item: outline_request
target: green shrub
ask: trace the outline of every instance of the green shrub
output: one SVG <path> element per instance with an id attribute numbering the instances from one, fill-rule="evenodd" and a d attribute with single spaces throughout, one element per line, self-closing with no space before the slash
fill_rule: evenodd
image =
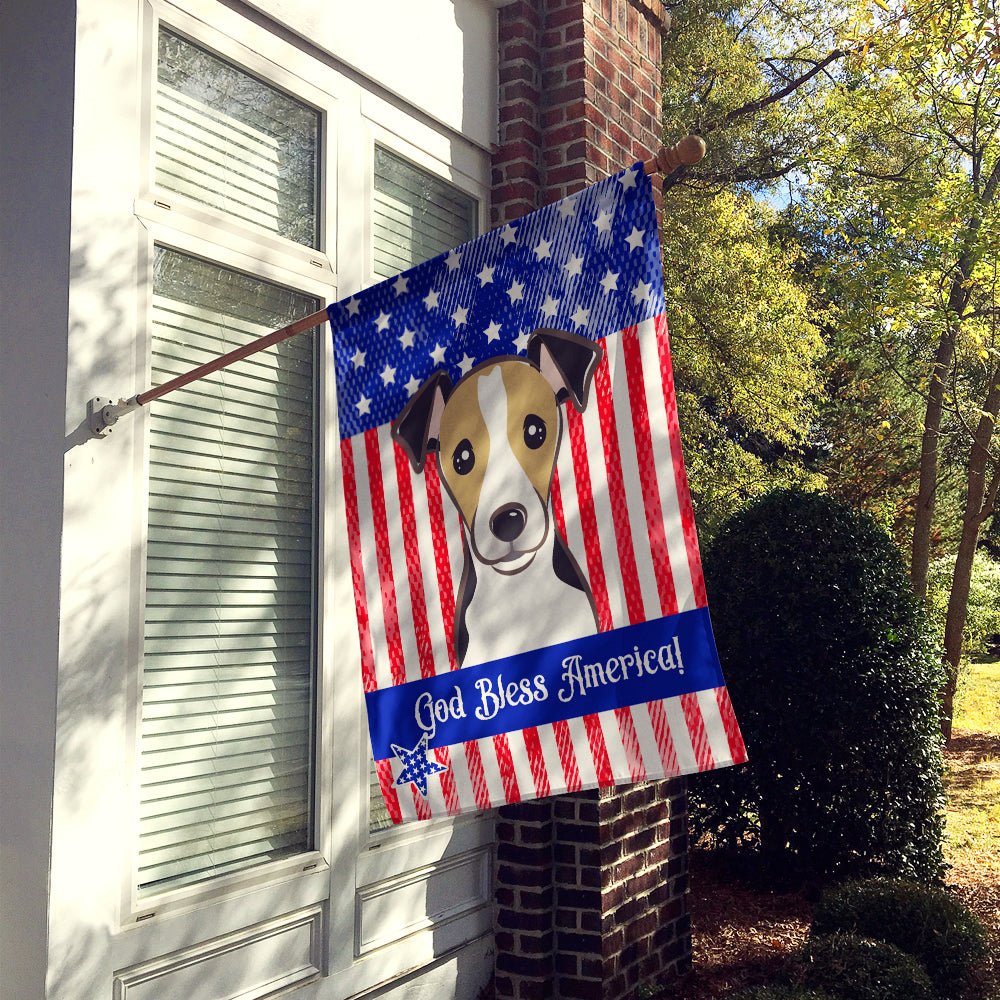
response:
<path id="1" fill-rule="evenodd" d="M 730 694 L 748 748 L 749 764 L 691 781 L 693 833 L 711 833 L 722 846 L 752 848 L 755 867 L 819 878 L 887 874 L 930 880 L 942 874 L 943 792 L 937 693 L 943 678 L 940 661 L 922 603 L 915 597 L 897 552 L 888 536 L 867 516 L 830 497 L 783 489 L 765 497 L 727 521 L 706 552 L 704 564 L 715 635 Z"/>
<path id="2" fill-rule="evenodd" d="M 945 997 L 960 997 L 974 965 L 986 956 L 987 951 L 985 931 L 976 917 L 959 901 L 942 888 L 922 886 L 905 880 L 893 879 L 875 879 L 828 888 L 815 908 L 812 931 L 814 935 L 848 932 L 890 943 L 918 959 L 926 969 L 938 993 Z"/>
<path id="3" fill-rule="evenodd" d="M 811 938 L 798 957 L 792 969 L 793 982 L 805 987 L 819 987 L 836 996 L 838 1000 L 933 1000 L 934 994 L 928 974 L 918 960 L 890 944 L 847 934 L 837 934 Z"/>

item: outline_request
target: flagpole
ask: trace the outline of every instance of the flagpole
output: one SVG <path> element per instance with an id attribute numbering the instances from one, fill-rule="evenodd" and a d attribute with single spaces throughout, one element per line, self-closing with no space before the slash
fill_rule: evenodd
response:
<path id="1" fill-rule="evenodd" d="M 94 397 L 87 402 L 88 422 L 94 437 L 105 437 L 120 417 L 175 390 L 292 337 L 321 325 L 327 320 L 327 309 L 322 309 L 195 368 L 160 385 L 146 390 L 127 399 L 120 399 L 116 402 L 102 397 Z M 644 174 L 660 173 L 666 176 L 683 165 L 694 165 L 702 159 L 706 151 L 705 141 L 697 135 L 689 135 L 670 147 L 661 146 L 653 157 L 643 162 Z"/>

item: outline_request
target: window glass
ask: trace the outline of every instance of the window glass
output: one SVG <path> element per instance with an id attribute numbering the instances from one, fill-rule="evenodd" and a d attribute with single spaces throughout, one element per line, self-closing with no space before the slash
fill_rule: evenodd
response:
<path id="1" fill-rule="evenodd" d="M 320 116 L 319 112 L 161 26 L 159 36 L 154 148 L 155 182 L 160 190 L 175 192 L 237 219 L 309 247 L 318 247 L 318 181 Z"/>
<path id="2" fill-rule="evenodd" d="M 373 271 L 381 279 L 386 279 L 470 240 L 477 235 L 477 201 L 458 188 L 419 168 L 381 146 L 376 146 L 373 211 Z M 376 831 L 392 825 L 380 791 L 377 773 L 372 761 L 370 767 L 370 830 Z"/>
<path id="3" fill-rule="evenodd" d="M 149 506 L 142 700 L 139 884 L 141 896 L 242 869 L 312 848 L 316 503 L 314 448 L 316 428 L 315 333 L 301 334 L 176 391 L 150 404 Z M 155 248 L 151 384 L 156 385 L 318 309 L 315 298 L 169 249 Z"/>

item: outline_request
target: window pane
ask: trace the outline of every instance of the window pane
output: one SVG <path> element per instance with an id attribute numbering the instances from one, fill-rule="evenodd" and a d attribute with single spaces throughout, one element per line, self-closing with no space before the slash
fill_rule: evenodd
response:
<path id="1" fill-rule="evenodd" d="M 222 211 L 235 218 L 310 247 L 318 246 L 319 113 L 266 83 L 161 27 L 159 41 L 155 129 L 155 185 Z"/>
<path id="2" fill-rule="evenodd" d="M 306 332 L 174 392 L 150 405 L 150 469 L 142 709 L 139 883 L 142 894 L 191 883 L 311 849 L 312 738 L 314 690 L 315 424 L 314 334 Z M 163 248 L 157 248 L 154 264 L 152 382 L 158 384 L 319 308 L 314 298 Z"/>
<path id="3" fill-rule="evenodd" d="M 374 272 L 381 279 L 389 278 L 474 238 L 477 234 L 477 203 L 472 197 L 437 177 L 416 167 L 382 147 L 375 146 L 374 248 Z M 370 830 L 376 831 L 392 825 L 380 788 L 373 760 L 370 764 L 369 820 Z"/>
<path id="4" fill-rule="evenodd" d="M 374 248 L 374 272 L 381 279 L 388 278 L 472 239 L 476 234 L 476 201 L 461 190 L 418 168 L 385 149 L 375 146 Z"/>

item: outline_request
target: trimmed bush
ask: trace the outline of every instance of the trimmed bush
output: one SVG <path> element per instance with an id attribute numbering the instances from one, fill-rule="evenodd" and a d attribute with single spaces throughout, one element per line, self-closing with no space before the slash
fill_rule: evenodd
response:
<path id="1" fill-rule="evenodd" d="M 804 987 L 824 989 L 841 1000 L 933 1000 L 934 994 L 929 975 L 918 960 L 890 944 L 847 934 L 836 934 L 811 938 L 799 956 L 793 968 L 793 980 Z"/>
<path id="2" fill-rule="evenodd" d="M 716 639 L 729 690 L 748 749 L 749 764 L 690 782 L 694 834 L 711 833 L 722 846 L 750 848 L 754 868 L 819 880 L 876 874 L 896 875 L 930 881 L 943 874 L 943 788 L 937 693 L 944 677 L 923 604 L 915 597 L 894 544 L 871 518 L 828 496 L 782 489 L 745 508 L 724 525 L 706 552 L 704 565 Z"/>
<path id="3" fill-rule="evenodd" d="M 974 966 L 987 955 L 987 941 L 983 926 L 967 907 L 942 888 L 923 886 L 901 879 L 875 879 L 828 888 L 823 894 L 815 909 L 812 933 L 816 935 L 848 932 L 890 943 L 919 960 L 927 971 L 939 995 L 946 997 L 960 997 Z"/>

